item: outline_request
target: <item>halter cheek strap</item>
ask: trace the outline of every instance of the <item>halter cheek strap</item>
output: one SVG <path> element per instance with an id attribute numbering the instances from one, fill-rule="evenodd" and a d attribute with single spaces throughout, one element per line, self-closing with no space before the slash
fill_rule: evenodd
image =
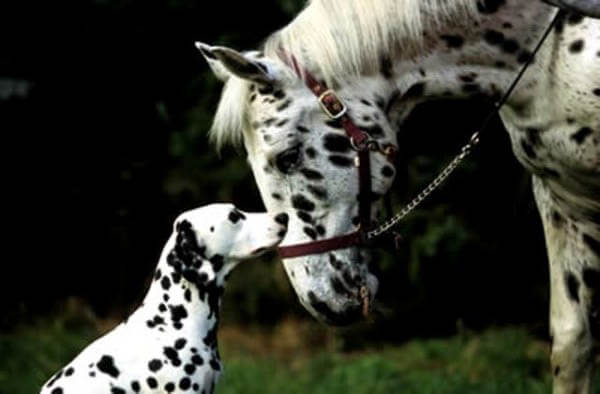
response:
<path id="1" fill-rule="evenodd" d="M 367 246 L 367 231 L 370 227 L 372 186 L 371 181 L 371 171 L 370 150 L 379 151 L 391 159 L 396 152 L 396 148 L 389 145 L 383 150 L 377 142 L 373 141 L 368 134 L 358 128 L 347 113 L 347 107 L 335 92 L 319 81 L 306 70 L 301 70 L 294 56 L 282 56 L 295 71 L 298 76 L 304 79 L 305 84 L 318 99 L 320 106 L 330 119 L 340 122 L 350 140 L 351 145 L 358 153 L 356 165 L 358 170 L 359 182 L 359 230 L 349 234 L 327 239 L 305 243 L 279 247 L 278 251 L 281 258 L 290 258 L 323 253 L 333 250 L 348 248 L 354 246 Z"/>

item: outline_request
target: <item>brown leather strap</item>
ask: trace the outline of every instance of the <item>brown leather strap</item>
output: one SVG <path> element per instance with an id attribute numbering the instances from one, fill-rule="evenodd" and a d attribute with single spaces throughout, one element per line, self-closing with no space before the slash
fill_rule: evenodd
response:
<path id="1" fill-rule="evenodd" d="M 299 66 L 295 57 L 282 54 L 282 59 L 293 68 L 297 75 L 304 80 L 305 84 L 318 99 L 324 110 L 332 119 L 337 119 L 345 131 L 354 149 L 358 150 L 358 160 L 357 167 L 359 179 L 359 208 L 360 230 L 353 233 L 323 240 L 288 246 L 283 246 L 278 248 L 279 253 L 282 258 L 290 258 L 313 254 L 318 254 L 333 250 L 348 248 L 353 246 L 364 245 L 363 238 L 363 232 L 369 229 L 370 223 L 372 193 L 370 153 L 368 143 L 369 135 L 358 128 L 346 112 L 346 107 L 336 94 L 323 83 L 319 82 L 312 74 Z"/>
<path id="2" fill-rule="evenodd" d="M 285 258 L 291 258 L 314 254 L 321 254 L 333 250 L 337 250 L 347 248 L 358 245 L 362 245 L 363 241 L 361 232 L 359 231 L 333 238 L 288 246 L 279 247 L 278 250 L 280 257 Z"/>

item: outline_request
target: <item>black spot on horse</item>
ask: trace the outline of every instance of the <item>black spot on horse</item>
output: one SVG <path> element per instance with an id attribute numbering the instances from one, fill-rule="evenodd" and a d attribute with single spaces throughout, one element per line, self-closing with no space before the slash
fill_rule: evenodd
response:
<path id="1" fill-rule="evenodd" d="M 315 170 L 307 168 L 300 169 L 300 173 L 305 176 L 308 180 L 318 181 L 324 179 L 323 175 L 319 172 Z"/>
<path id="2" fill-rule="evenodd" d="M 584 16 L 580 14 L 573 12 L 569 14 L 567 19 L 567 23 L 572 26 L 576 25 L 582 22 L 584 18 Z"/>
<path id="3" fill-rule="evenodd" d="M 568 295 L 570 299 L 578 303 L 579 303 L 580 299 L 579 294 L 579 290 L 580 284 L 578 280 L 572 272 L 566 272 L 565 275 L 565 283 L 568 291 Z"/>
<path id="4" fill-rule="evenodd" d="M 403 97 L 406 98 L 419 98 L 423 96 L 425 91 L 426 84 L 423 82 L 419 83 L 417 83 L 413 85 L 404 93 Z"/>
<path id="5" fill-rule="evenodd" d="M 296 126 L 296 128 L 299 132 L 304 133 L 310 133 L 310 130 L 305 127 L 301 125 L 297 125 L 299 126 Z"/>
<path id="6" fill-rule="evenodd" d="M 510 54 L 516 53 L 519 50 L 520 46 L 516 40 L 511 39 L 507 39 L 502 43 L 501 47 L 504 52 Z"/>
<path id="7" fill-rule="evenodd" d="M 297 211 L 297 215 L 300 220 L 306 223 L 312 223 L 312 219 L 313 220 L 311 215 L 303 211 Z"/>
<path id="8" fill-rule="evenodd" d="M 596 256 L 600 257 L 600 241 L 591 237 L 590 235 L 584 233 L 582 237 L 584 243 Z"/>
<path id="9" fill-rule="evenodd" d="M 312 185 L 307 185 L 307 189 L 313 196 L 319 200 L 326 200 L 328 196 L 327 190 L 321 187 L 316 186 Z"/>
<path id="10" fill-rule="evenodd" d="M 343 156 L 333 155 L 328 157 L 329 161 L 334 165 L 340 167 L 349 167 L 353 166 L 353 160 Z"/>
<path id="11" fill-rule="evenodd" d="M 505 4 L 505 0 L 479 0 L 477 3 L 477 7 L 479 12 L 483 14 L 492 14 L 497 12 L 500 8 L 502 6 Z"/>
<path id="12" fill-rule="evenodd" d="M 330 283 L 335 293 L 348 297 L 352 297 L 353 295 L 344 285 L 342 280 L 335 276 L 334 276 L 330 278 Z"/>
<path id="13" fill-rule="evenodd" d="M 592 133 L 593 132 L 591 128 L 587 127 L 583 127 L 571 136 L 571 139 L 580 145 L 585 142 L 585 141 Z"/>
<path id="14" fill-rule="evenodd" d="M 597 96 L 600 97 L 600 88 L 597 88 L 593 90 L 592 93 Z"/>
<path id="15" fill-rule="evenodd" d="M 314 211 L 315 208 L 315 204 L 304 196 L 300 194 L 297 194 L 292 197 L 292 205 L 295 209 L 310 212 Z"/>
<path id="16" fill-rule="evenodd" d="M 340 153 L 344 153 L 350 151 L 351 147 L 349 139 L 345 136 L 329 133 L 324 136 L 324 148 L 332 152 Z"/>
<path id="17" fill-rule="evenodd" d="M 484 40 L 490 45 L 494 46 L 498 46 L 502 44 L 504 42 L 505 38 L 503 33 L 498 31 L 489 29 L 484 34 Z"/>
<path id="18" fill-rule="evenodd" d="M 349 324 L 357 320 L 361 316 L 361 311 L 359 307 L 354 308 L 350 308 L 342 312 L 336 312 L 331 309 L 325 302 L 321 300 L 310 290 L 308 293 L 309 302 L 313 309 L 322 315 L 328 323 L 340 326 Z"/>
<path id="19" fill-rule="evenodd" d="M 520 64 L 524 64 L 528 62 L 531 58 L 533 55 L 530 51 L 526 50 L 522 50 L 517 57 L 517 62 Z"/>
<path id="20" fill-rule="evenodd" d="M 103 373 L 107 374 L 112 377 L 114 378 L 118 377 L 120 373 L 116 366 L 115 366 L 113 357 L 107 355 L 103 355 L 100 360 L 97 364 L 97 368 Z"/>
<path id="21" fill-rule="evenodd" d="M 581 39 L 580 39 L 573 42 L 569 45 L 569 52 L 573 54 L 575 54 L 579 53 L 583 50 L 584 46 L 584 41 Z"/>
<path id="22" fill-rule="evenodd" d="M 380 60 L 380 71 L 383 76 L 387 79 L 391 79 L 393 76 L 393 64 L 389 56 L 382 56 Z"/>
<path id="23" fill-rule="evenodd" d="M 537 158 L 537 155 L 532 145 L 528 143 L 524 138 L 522 141 L 521 139 L 521 147 L 523 151 L 527 156 L 529 159 L 533 160 Z"/>
<path id="24" fill-rule="evenodd" d="M 317 238 L 317 234 L 316 231 L 311 228 L 307 227 L 303 228 L 304 233 L 312 239 L 314 240 Z"/>
<path id="25" fill-rule="evenodd" d="M 273 193 L 272 196 L 273 198 L 277 200 L 281 200 L 283 199 L 281 195 L 277 193 Z"/>
<path id="26" fill-rule="evenodd" d="M 382 168 L 381 172 L 382 176 L 387 177 L 385 178 L 390 178 L 394 176 L 395 172 L 393 168 L 390 166 L 386 165 Z"/>
<path id="27" fill-rule="evenodd" d="M 286 227 L 289 221 L 289 217 L 288 214 L 284 213 L 279 213 L 281 214 L 276 215 L 274 219 L 275 221 L 276 222 Z"/>
<path id="28" fill-rule="evenodd" d="M 446 44 L 448 48 L 453 49 L 461 48 L 462 47 L 464 43 L 464 39 L 462 36 L 454 35 L 441 35 L 440 38 L 445 41 Z"/>
<path id="29" fill-rule="evenodd" d="M 277 107 L 276 106 L 276 111 L 280 112 L 286 109 L 291 105 L 292 101 L 293 100 L 289 99 L 285 101 Z"/>
<path id="30" fill-rule="evenodd" d="M 307 147 L 305 151 L 307 156 L 312 159 L 313 157 L 314 159 L 317 155 L 317 153 L 314 148 L 310 147 Z"/>

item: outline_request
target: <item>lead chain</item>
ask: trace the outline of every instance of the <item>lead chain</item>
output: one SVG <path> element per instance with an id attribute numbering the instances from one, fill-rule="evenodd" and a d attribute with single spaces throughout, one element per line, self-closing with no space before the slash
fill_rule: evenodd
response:
<path id="1" fill-rule="evenodd" d="M 387 232 L 395 226 L 405 217 L 421 204 L 431 193 L 440 187 L 443 183 L 456 169 L 468 155 L 472 152 L 472 148 L 479 143 L 479 132 L 475 132 L 471 137 L 469 141 L 461 150 L 461 151 L 427 187 L 396 215 L 375 229 L 367 232 L 367 239 L 371 240 Z"/>

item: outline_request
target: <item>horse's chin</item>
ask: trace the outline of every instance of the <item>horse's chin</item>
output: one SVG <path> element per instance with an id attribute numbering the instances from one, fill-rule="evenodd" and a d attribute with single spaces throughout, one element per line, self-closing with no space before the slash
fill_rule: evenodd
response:
<path id="1" fill-rule="evenodd" d="M 364 320 L 368 314 L 370 307 L 378 289 L 378 279 L 368 271 L 366 262 L 368 256 L 355 250 L 350 250 L 345 253 L 334 252 L 315 256 L 284 260 L 284 265 L 289 274 L 290 280 L 297 294 L 302 305 L 318 320 L 328 325 L 345 326 Z"/>

